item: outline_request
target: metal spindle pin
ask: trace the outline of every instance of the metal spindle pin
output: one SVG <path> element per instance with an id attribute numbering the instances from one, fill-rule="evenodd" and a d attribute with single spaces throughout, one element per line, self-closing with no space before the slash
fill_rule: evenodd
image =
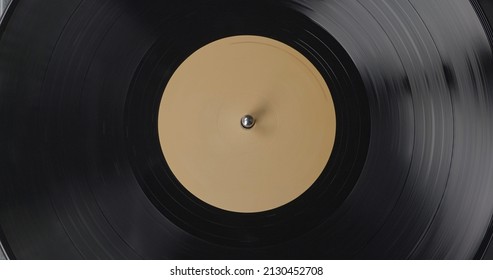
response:
<path id="1" fill-rule="evenodd" d="M 255 124 L 255 119 L 250 115 L 246 115 L 241 118 L 241 124 L 243 128 L 247 129 L 251 129 Z"/>

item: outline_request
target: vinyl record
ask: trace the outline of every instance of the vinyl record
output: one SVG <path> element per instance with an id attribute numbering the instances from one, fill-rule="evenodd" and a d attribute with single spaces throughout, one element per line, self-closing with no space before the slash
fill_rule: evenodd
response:
<path id="1" fill-rule="evenodd" d="M 485 257 L 493 231 L 493 81 L 492 38 L 493 6 L 487 1 L 449 0 L 427 1 L 406 0 L 364 1 L 300 0 L 179 1 L 175 0 L 13 0 L 0 28 L 0 239 L 9 258 L 16 259 L 468 259 Z"/>

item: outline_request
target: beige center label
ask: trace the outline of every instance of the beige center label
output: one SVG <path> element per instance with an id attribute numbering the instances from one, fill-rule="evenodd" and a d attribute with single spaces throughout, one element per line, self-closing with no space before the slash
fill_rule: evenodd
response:
<path id="1" fill-rule="evenodd" d="M 275 40 L 258 36 L 236 36 L 222 39 L 202 47 L 183 62 L 173 75 L 165 89 L 160 106 L 158 124 L 160 142 L 165 159 L 175 176 L 186 189 L 202 201 L 222 209 L 237 212 L 261 212 L 279 207 L 295 199 L 305 192 L 320 175 L 327 163 L 333 148 L 336 130 L 336 119 L 333 101 L 324 79 L 310 61 L 292 47 Z M 252 129 L 246 129 L 240 124 L 244 115 L 251 115 L 256 121 Z"/>

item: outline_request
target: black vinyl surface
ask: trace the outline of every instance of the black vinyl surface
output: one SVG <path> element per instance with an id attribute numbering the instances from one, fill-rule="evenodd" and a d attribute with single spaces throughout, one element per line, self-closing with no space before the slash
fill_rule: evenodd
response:
<path id="1" fill-rule="evenodd" d="M 373 1 L 301 0 L 286 1 L 252 0 L 225 1 L 141 0 L 15 0 L 0 28 L 0 238 L 10 258 L 25 259 L 412 259 L 465 259 L 493 257 L 487 250 L 492 233 L 493 201 L 493 70 L 490 2 L 459 0 L 378 0 Z M 251 214 L 231 213 L 205 204 L 188 193 L 173 176 L 159 147 L 157 132 L 157 111 L 163 90 L 171 74 L 187 56 L 205 44 L 224 37 L 245 34 L 266 36 L 289 44 L 310 59 L 323 75 L 332 93 L 336 108 L 338 130 L 334 151 L 325 170 L 309 191 L 288 205 L 266 212 Z"/>

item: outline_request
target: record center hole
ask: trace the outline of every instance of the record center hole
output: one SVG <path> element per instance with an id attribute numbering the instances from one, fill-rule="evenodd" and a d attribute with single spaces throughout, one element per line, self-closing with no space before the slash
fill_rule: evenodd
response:
<path id="1" fill-rule="evenodd" d="M 255 118 L 254 118 L 250 115 L 246 115 L 241 118 L 241 123 L 242 127 L 246 129 L 252 129 L 256 122 Z"/>

